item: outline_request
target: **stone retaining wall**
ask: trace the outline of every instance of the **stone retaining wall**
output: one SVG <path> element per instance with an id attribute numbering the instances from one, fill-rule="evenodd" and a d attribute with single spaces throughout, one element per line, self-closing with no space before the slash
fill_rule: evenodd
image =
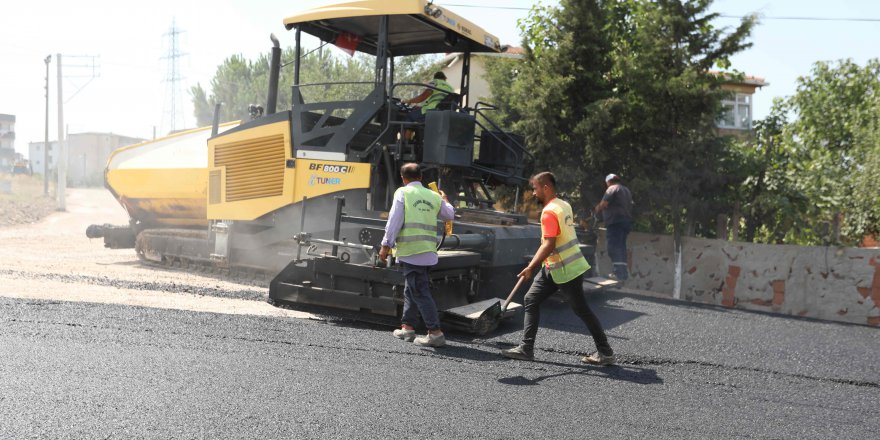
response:
<path id="1" fill-rule="evenodd" d="M 778 245 L 768 245 L 686 237 L 682 241 L 681 263 L 677 264 L 671 236 L 639 233 L 631 233 L 628 242 L 628 253 L 631 276 L 626 288 L 655 292 L 685 300 L 745 309 L 765 311 L 876 326 L 880 326 L 880 249 Z M 612 265 L 606 253 L 604 233 L 600 233 L 597 252 L 599 274 L 608 274 Z M 681 279 L 676 281 L 676 271 Z"/>

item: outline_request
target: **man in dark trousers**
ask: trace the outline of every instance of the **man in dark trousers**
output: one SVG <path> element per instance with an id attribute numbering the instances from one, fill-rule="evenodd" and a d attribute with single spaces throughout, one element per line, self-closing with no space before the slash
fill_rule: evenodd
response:
<path id="1" fill-rule="evenodd" d="M 628 277 L 628 269 L 626 243 L 628 235 L 632 227 L 632 216 L 631 212 L 632 202 L 632 196 L 630 190 L 620 183 L 620 177 L 615 174 L 610 174 L 605 178 L 607 188 L 602 199 L 595 208 L 596 215 L 601 212 L 606 229 L 606 239 L 607 251 L 613 265 L 613 273 L 608 276 L 624 282 Z"/>
<path id="2" fill-rule="evenodd" d="M 568 203 L 556 197 L 556 178 L 551 172 L 543 172 L 531 177 L 530 182 L 534 197 L 544 205 L 541 216 L 542 243 L 529 264 L 517 275 L 527 279 L 532 278 L 533 273 L 537 272 L 530 288 L 525 297 L 525 318 L 522 342 L 518 347 L 502 351 L 504 357 L 521 360 L 533 360 L 535 340 L 539 322 L 540 304 L 558 290 L 564 293 L 575 314 L 584 321 L 591 334 L 598 350 L 591 355 L 581 358 L 582 362 L 595 365 L 612 365 L 615 361 L 615 357 L 601 324 L 586 302 L 583 293 L 583 278 L 590 266 L 581 252 L 575 231 L 572 209 Z"/>
<path id="3" fill-rule="evenodd" d="M 397 338 L 423 346 L 438 347 L 445 345 L 445 337 L 441 329 L 437 308 L 429 288 L 428 269 L 438 263 L 437 246 L 437 220 L 452 220 L 454 216 L 454 209 L 442 191 L 438 194 L 421 185 L 422 171 L 417 163 L 407 163 L 401 167 L 400 173 L 404 186 L 398 189 L 395 193 L 379 255 L 380 261 L 385 262 L 393 246 L 396 250 L 396 257 L 401 262 L 405 279 L 404 300 L 401 329 L 394 330 L 393 335 Z M 426 336 L 416 337 L 414 328 L 419 322 L 420 315 L 428 331 Z"/>

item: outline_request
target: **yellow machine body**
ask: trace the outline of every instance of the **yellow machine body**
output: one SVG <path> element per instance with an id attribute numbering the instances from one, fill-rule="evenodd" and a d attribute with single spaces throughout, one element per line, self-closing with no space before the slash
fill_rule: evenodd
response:
<path id="1" fill-rule="evenodd" d="M 185 227 L 206 226 L 210 220 L 226 220 L 245 221 L 252 220 L 302 200 L 351 189 L 368 188 L 370 176 L 370 164 L 310 159 L 295 159 L 292 148 L 289 123 L 282 121 L 237 131 L 238 122 L 221 125 L 218 131 L 231 133 L 211 138 L 209 126 L 118 149 L 110 157 L 106 171 L 106 184 L 133 220 L 155 226 Z"/>
<path id="2" fill-rule="evenodd" d="M 206 209 L 207 201 L 207 176 L 208 152 L 206 144 L 211 134 L 210 126 L 178 133 L 165 137 L 117 149 L 110 155 L 105 173 L 106 185 L 125 209 L 133 220 L 157 226 L 188 226 L 207 225 Z M 237 121 L 220 125 L 218 131 L 226 131 L 238 125 Z"/>
<path id="3" fill-rule="evenodd" d="M 249 221 L 300 201 L 305 197 L 312 198 L 351 189 L 368 189 L 370 177 L 370 164 L 349 162 L 313 160 L 293 157 L 291 145 L 289 123 L 284 120 L 231 133 L 208 141 L 209 154 L 207 212 L 207 218 L 213 220 L 226 220 Z"/>

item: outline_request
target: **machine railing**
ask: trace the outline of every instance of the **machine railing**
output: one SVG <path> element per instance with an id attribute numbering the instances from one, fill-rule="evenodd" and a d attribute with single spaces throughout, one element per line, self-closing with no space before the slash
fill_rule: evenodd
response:
<path id="1" fill-rule="evenodd" d="M 315 83 L 295 85 L 292 88 L 292 126 L 294 138 L 297 144 L 330 152 L 346 154 L 353 141 L 369 123 L 384 103 L 384 91 L 382 86 L 367 82 L 335 82 L 333 83 Z M 362 100 L 342 100 L 307 103 L 303 100 L 302 88 L 311 87 L 344 85 L 365 84 L 372 85 L 372 89 Z M 336 116 L 339 111 L 345 112 L 345 116 Z"/>
<path id="2" fill-rule="evenodd" d="M 476 125 L 482 129 L 482 133 L 487 133 L 499 143 L 499 145 L 511 152 L 515 159 L 512 163 L 511 169 L 508 173 L 502 174 L 498 173 L 495 169 L 474 164 L 475 168 L 506 178 L 515 178 L 519 180 L 526 180 L 516 174 L 523 172 L 526 156 L 534 163 L 536 157 L 531 153 L 514 137 L 507 132 L 503 130 L 490 118 L 485 114 L 485 109 L 492 110 L 497 110 L 497 106 L 480 101 L 475 104 L 473 109 L 468 108 L 464 110 L 472 111 L 475 117 Z M 479 119 L 485 120 L 491 127 L 491 131 Z M 497 134 L 502 134 L 504 139 Z"/>

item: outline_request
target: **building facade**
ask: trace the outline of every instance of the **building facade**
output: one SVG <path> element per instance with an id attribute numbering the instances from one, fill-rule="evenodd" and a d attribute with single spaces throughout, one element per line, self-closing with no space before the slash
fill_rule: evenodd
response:
<path id="1" fill-rule="evenodd" d="M 119 135 L 111 133 L 99 133 L 90 132 L 70 134 L 67 140 L 68 151 L 67 170 L 67 180 L 69 186 L 101 186 L 103 182 L 103 174 L 110 155 L 117 148 L 142 142 L 143 139 Z M 31 142 L 29 146 L 29 156 L 32 169 L 35 174 L 43 174 L 47 168 L 44 162 L 44 142 Z M 49 143 L 49 154 L 48 169 L 50 173 L 55 174 L 57 167 L 59 150 L 57 146 L 57 140 Z"/>
<path id="2" fill-rule="evenodd" d="M 28 145 L 28 157 L 34 174 L 44 175 L 46 168 L 44 162 L 44 142 L 30 142 Z M 49 149 L 48 168 L 50 173 L 54 173 L 56 168 L 57 160 L 57 141 L 53 141 L 49 143 Z"/>
<path id="3" fill-rule="evenodd" d="M 720 134 L 726 136 L 734 136 L 741 137 L 750 135 L 752 130 L 753 96 L 758 88 L 770 85 L 763 78 L 747 75 L 741 78 L 730 78 L 720 87 L 729 93 L 727 98 L 722 101 L 722 112 L 716 122 Z"/>
<path id="4" fill-rule="evenodd" d="M 472 53 L 470 60 L 470 82 L 468 86 L 468 106 L 473 107 L 480 101 L 491 103 L 491 91 L 488 82 L 485 78 L 486 69 L 486 60 L 495 57 L 500 58 L 521 59 L 523 55 L 523 49 L 516 47 L 508 47 L 504 53 Z M 456 93 L 461 93 L 461 64 L 463 60 L 463 53 L 449 53 L 440 62 L 441 70 L 447 77 L 447 82 L 454 87 Z"/>
<path id="5" fill-rule="evenodd" d="M 0 114 L 0 171 L 5 172 L 10 172 L 16 160 L 15 147 L 15 123 L 16 119 L 15 115 L 4 114 Z"/>

